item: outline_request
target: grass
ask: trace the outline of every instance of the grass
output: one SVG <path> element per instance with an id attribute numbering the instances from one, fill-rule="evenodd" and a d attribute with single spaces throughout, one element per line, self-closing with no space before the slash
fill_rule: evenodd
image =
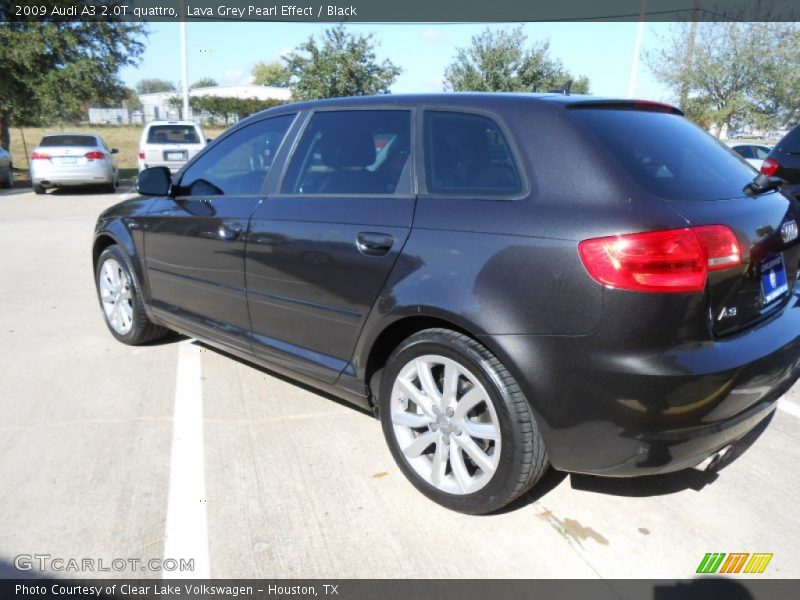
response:
<path id="1" fill-rule="evenodd" d="M 11 152 L 14 160 L 15 176 L 20 181 L 24 180 L 24 175 L 29 169 L 29 157 L 32 150 L 45 134 L 66 131 L 80 133 L 92 133 L 99 134 L 110 148 L 117 148 L 119 152 L 116 157 L 121 179 L 132 179 L 138 171 L 137 166 L 138 146 L 143 126 L 133 125 L 107 126 L 71 126 L 67 125 L 44 128 L 11 128 Z M 214 138 L 221 134 L 225 128 L 219 127 L 203 127 L 207 137 Z"/>

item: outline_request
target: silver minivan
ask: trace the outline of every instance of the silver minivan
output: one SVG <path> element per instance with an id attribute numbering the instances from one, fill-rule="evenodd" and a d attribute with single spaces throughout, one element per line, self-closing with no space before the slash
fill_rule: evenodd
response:
<path id="1" fill-rule="evenodd" d="M 140 172 L 146 168 L 157 166 L 163 166 L 169 168 L 171 172 L 177 172 L 191 158 L 206 146 L 207 141 L 201 126 L 191 121 L 156 121 L 146 125 L 141 135 L 138 158 L 138 167 Z"/>

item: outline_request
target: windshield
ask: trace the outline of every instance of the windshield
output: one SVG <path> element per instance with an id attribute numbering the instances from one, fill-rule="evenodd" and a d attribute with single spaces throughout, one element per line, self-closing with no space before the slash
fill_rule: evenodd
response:
<path id="1" fill-rule="evenodd" d="M 196 128 L 190 125 L 159 125 L 157 126 L 152 126 L 149 131 L 147 141 L 148 144 L 173 144 L 177 143 L 194 144 L 201 143 Z"/>
<path id="2" fill-rule="evenodd" d="M 703 201 L 741 197 L 743 188 L 756 175 L 750 167 L 714 138 L 688 120 L 676 114 L 647 111 L 580 108 L 572 111 L 574 118 L 588 128 L 636 181 L 649 192 L 664 199 L 675 200 Z"/>

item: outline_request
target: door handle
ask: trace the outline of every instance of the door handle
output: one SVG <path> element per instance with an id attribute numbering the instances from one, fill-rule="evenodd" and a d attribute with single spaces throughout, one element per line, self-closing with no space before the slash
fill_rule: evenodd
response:
<path id="1" fill-rule="evenodd" d="M 221 241 L 226 242 L 233 242 L 238 239 L 243 229 L 241 225 L 237 224 L 228 224 L 222 223 L 218 229 L 218 236 Z"/>
<path id="2" fill-rule="evenodd" d="M 363 254 L 373 256 L 379 256 L 387 254 L 391 248 L 393 243 L 393 236 L 384 233 L 362 232 L 357 234 L 356 245 L 359 251 Z"/>

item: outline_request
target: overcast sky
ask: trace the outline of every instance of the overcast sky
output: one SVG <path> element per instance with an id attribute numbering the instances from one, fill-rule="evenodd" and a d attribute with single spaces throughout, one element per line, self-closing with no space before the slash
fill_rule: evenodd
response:
<path id="1" fill-rule="evenodd" d="M 248 83 L 251 68 L 256 62 L 274 60 L 312 35 L 316 37 L 330 24 L 252 23 L 190 23 L 188 27 L 189 83 L 204 77 L 211 77 L 221 84 Z M 550 40 L 552 55 L 561 59 L 565 66 L 576 75 L 588 75 L 592 93 L 607 96 L 626 96 L 628 89 L 637 28 L 637 23 L 528 23 L 523 26 L 530 42 L 542 39 Z M 453 61 L 457 48 L 469 45 L 471 37 L 487 27 L 496 28 L 511 27 L 515 25 L 455 24 L 357 24 L 347 26 L 355 32 L 374 33 L 379 43 L 377 51 L 379 59 L 389 58 L 404 70 L 392 88 L 395 93 L 441 91 L 444 68 Z M 122 78 L 131 87 L 142 78 L 158 78 L 180 83 L 179 25 L 175 23 L 152 23 L 146 51 L 139 67 L 123 69 Z M 640 60 L 635 97 L 656 100 L 671 100 L 669 92 L 653 79 L 645 62 Z M 643 54 L 659 48 L 670 35 L 670 23 L 646 23 L 642 46 Z"/>

